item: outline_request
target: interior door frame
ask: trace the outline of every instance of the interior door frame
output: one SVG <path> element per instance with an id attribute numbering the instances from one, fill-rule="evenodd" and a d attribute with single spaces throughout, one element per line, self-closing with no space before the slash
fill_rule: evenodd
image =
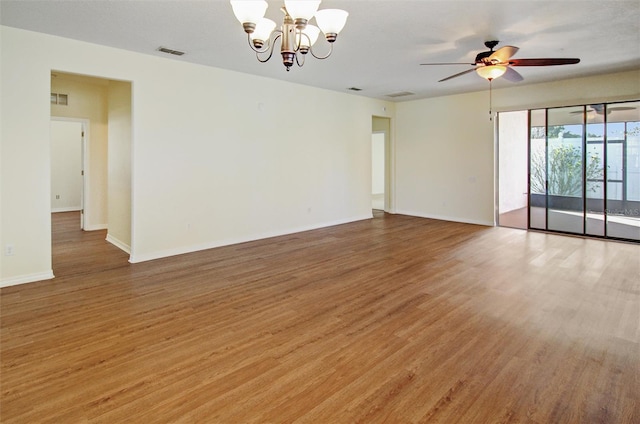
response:
<path id="1" fill-rule="evenodd" d="M 82 133 L 81 134 L 81 166 L 82 180 L 80 198 L 81 207 L 80 220 L 80 228 L 84 231 L 84 215 L 89 203 L 86 201 L 89 193 L 87 193 L 88 182 L 90 177 L 89 172 L 89 152 L 88 145 L 90 138 L 89 132 L 90 124 L 90 120 L 85 118 L 75 118 L 50 115 L 50 121 L 54 121 L 75 122 L 80 124 Z"/>

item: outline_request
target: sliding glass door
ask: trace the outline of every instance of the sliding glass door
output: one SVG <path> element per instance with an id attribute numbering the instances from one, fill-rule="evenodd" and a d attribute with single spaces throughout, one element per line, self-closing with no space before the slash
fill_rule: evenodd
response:
<path id="1" fill-rule="evenodd" d="M 607 236 L 627 239 L 640 240 L 640 102 L 622 103 L 606 105 L 607 122 L 606 127 L 607 146 L 606 153 L 606 173 L 607 177 L 606 194 L 606 220 Z"/>
<path id="2" fill-rule="evenodd" d="M 632 240 L 640 240 L 640 102 L 626 102 L 615 104 L 599 104 L 531 110 L 529 114 L 529 227 L 557 232 Z"/>

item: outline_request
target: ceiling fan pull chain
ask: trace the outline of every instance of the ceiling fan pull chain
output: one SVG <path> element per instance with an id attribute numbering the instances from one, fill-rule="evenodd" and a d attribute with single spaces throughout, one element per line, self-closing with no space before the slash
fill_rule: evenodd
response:
<path id="1" fill-rule="evenodd" d="M 490 87 L 489 94 L 490 94 L 489 99 L 489 120 L 492 121 L 492 79 L 489 80 Z"/>

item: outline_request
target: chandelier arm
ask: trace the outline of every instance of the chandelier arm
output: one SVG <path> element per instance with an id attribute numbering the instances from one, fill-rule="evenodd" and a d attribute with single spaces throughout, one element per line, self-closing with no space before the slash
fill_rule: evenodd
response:
<path id="1" fill-rule="evenodd" d="M 300 51 L 302 39 L 302 35 L 303 36 L 307 37 L 308 40 L 310 38 L 306 35 L 308 34 L 303 33 L 302 30 L 296 30 L 297 33 L 295 38 L 297 41 L 297 43 L 294 42 L 295 46 L 295 50 L 294 50 L 296 53 Z"/>
<path id="2" fill-rule="evenodd" d="M 297 65 L 300 67 L 302 67 L 304 65 L 305 61 L 305 55 L 300 54 L 296 54 L 295 56 Z M 302 56 L 302 61 L 299 60 L 299 57 Z"/>
<path id="3" fill-rule="evenodd" d="M 256 57 L 259 62 L 264 63 L 270 60 L 273 54 L 274 50 L 273 46 L 274 46 L 276 41 L 280 38 L 282 34 L 280 32 L 273 40 L 273 41 L 268 43 L 268 48 L 261 51 L 259 51 L 252 47 L 253 49 L 256 53 Z M 269 51 L 269 56 L 265 59 L 261 59 L 259 55 L 259 54 L 263 53 L 267 53 L 265 52 Z"/>
<path id="4" fill-rule="evenodd" d="M 310 47 L 309 51 L 312 55 L 314 58 L 322 60 L 327 58 L 332 54 L 333 48 L 333 43 L 329 43 L 330 48 L 328 53 L 324 56 L 317 56 L 314 52 L 312 47 Z"/>

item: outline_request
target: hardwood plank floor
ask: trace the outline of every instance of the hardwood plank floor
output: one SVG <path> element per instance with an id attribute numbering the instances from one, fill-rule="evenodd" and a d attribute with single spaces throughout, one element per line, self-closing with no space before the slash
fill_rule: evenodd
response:
<path id="1" fill-rule="evenodd" d="M 54 214 L 54 280 L 4 288 L 0 292 L 1 389 L 0 420 L 4 423 L 291 423 L 640 423 L 640 246 L 636 245 L 431 220 L 376 212 L 375 219 L 131 265 L 126 254 L 104 241 L 105 231 L 81 232 L 75 213 Z"/>

